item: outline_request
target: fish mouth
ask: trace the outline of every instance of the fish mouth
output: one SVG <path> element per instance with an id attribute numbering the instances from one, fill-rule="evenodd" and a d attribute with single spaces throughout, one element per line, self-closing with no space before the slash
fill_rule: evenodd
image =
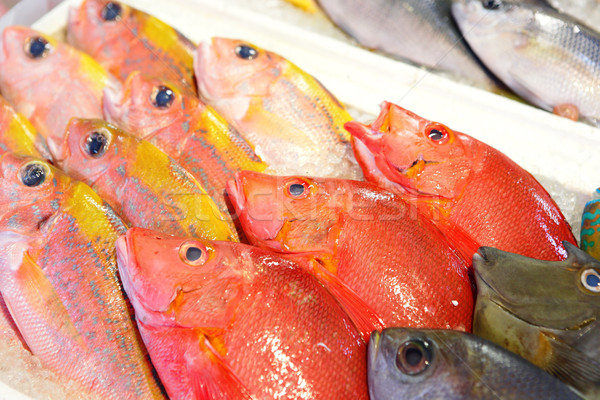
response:
<path id="1" fill-rule="evenodd" d="M 370 339 L 368 345 L 368 369 L 370 370 L 375 367 L 375 363 L 379 353 L 380 346 L 382 335 L 379 331 L 373 331 L 370 336 Z"/>
<path id="2" fill-rule="evenodd" d="M 240 178 L 237 173 L 235 178 L 227 181 L 226 186 L 226 191 L 236 212 L 238 214 L 238 218 L 245 210 L 244 206 L 246 201 L 246 200 Z"/>
<path id="3" fill-rule="evenodd" d="M 114 123 L 118 124 L 122 116 L 123 112 L 121 104 L 123 97 L 122 91 L 117 88 L 106 86 L 103 91 L 103 113 L 108 122 Z"/>
<path id="4" fill-rule="evenodd" d="M 212 91 L 208 83 L 209 79 L 207 67 L 211 60 L 212 40 L 207 40 L 200 42 L 194 54 L 193 63 L 194 71 L 196 75 L 196 80 L 198 88 L 198 91 L 202 99 L 208 102 L 214 100 Z"/>
<path id="5" fill-rule="evenodd" d="M 409 166 L 405 167 L 400 167 L 388 161 L 391 168 L 397 171 L 408 178 L 412 178 L 422 173 L 427 165 L 434 165 L 440 163 L 437 161 L 433 161 L 427 160 L 420 154 Z"/>

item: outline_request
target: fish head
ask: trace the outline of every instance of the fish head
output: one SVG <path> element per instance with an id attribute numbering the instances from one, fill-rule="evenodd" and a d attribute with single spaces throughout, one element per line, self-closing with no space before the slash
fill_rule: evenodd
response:
<path id="1" fill-rule="evenodd" d="M 118 49 L 125 52 L 128 45 L 126 42 L 119 45 L 119 38 L 123 36 L 123 33 L 135 27 L 130 24 L 129 21 L 132 10 L 128 5 L 119 2 L 100 0 L 85 0 L 78 8 L 70 7 L 67 24 L 67 36 L 68 42 L 80 49 L 88 49 L 90 54 L 97 54 L 102 46 L 106 43 L 116 44 Z"/>
<path id="2" fill-rule="evenodd" d="M 179 238 L 140 228 L 131 228 L 116 241 L 118 267 L 124 288 L 136 311 L 136 317 L 141 319 L 143 323 L 162 326 L 195 327 L 199 326 L 222 327 L 231 319 L 236 300 L 243 296 L 243 285 L 252 278 L 254 267 L 253 260 L 246 249 L 250 246 L 235 247 L 229 242 L 213 242 L 189 238 Z"/>
<path id="3" fill-rule="evenodd" d="M 466 363 L 466 353 L 457 348 L 447 352 L 446 346 L 450 340 L 442 332 L 407 328 L 386 328 L 380 333 L 376 331 L 371 334 L 368 346 L 368 383 L 371 399 L 430 398 L 444 398 L 452 392 L 451 388 L 456 370 L 455 364 L 461 361 Z M 464 361 L 460 360 L 462 355 Z"/>
<path id="4" fill-rule="evenodd" d="M 593 322 L 598 318 L 600 309 L 600 262 L 568 242 L 562 242 L 569 256 L 563 261 L 547 261 L 534 259 L 488 247 L 483 247 L 472 257 L 478 293 L 476 315 L 482 307 L 491 306 L 499 308 L 510 317 L 518 319 L 537 329 L 567 330 L 574 331 L 584 328 L 586 324 Z"/>
<path id="5" fill-rule="evenodd" d="M 288 62 L 278 55 L 260 48 L 250 43 L 240 40 L 214 37 L 209 41 L 202 42 L 198 47 L 194 59 L 194 66 L 200 94 L 208 103 L 212 101 L 217 102 L 221 99 L 228 99 L 242 97 L 268 97 L 274 80 L 285 72 L 285 68 Z"/>
<path id="6" fill-rule="evenodd" d="M 181 119 L 185 119 L 184 115 L 197 104 L 197 99 L 193 99 L 189 96 L 184 96 L 176 86 L 157 78 L 145 75 L 138 71 L 134 71 L 127 78 L 121 89 L 106 88 L 104 92 L 103 101 L 104 114 L 108 121 L 116 124 L 129 132 L 135 132 L 137 137 L 146 138 L 156 131 L 170 125 Z"/>
<path id="7" fill-rule="evenodd" d="M 82 183 L 72 181 L 70 177 L 46 161 L 30 157 L 20 156 L 9 152 L 0 155 L 0 203 L 1 207 L 0 216 L 0 225 L 9 230 L 20 230 L 29 229 L 36 232 L 58 210 L 76 185 Z"/>
<path id="8" fill-rule="evenodd" d="M 461 191 L 462 185 L 471 172 L 471 160 L 469 148 L 469 139 L 464 135 L 454 131 L 442 124 L 424 119 L 411 112 L 391 103 L 383 102 L 379 116 L 372 124 L 366 125 L 353 121 L 346 123 L 345 127 L 352 136 L 355 155 L 360 164 L 367 179 L 395 191 L 453 198 Z"/>
<path id="9" fill-rule="evenodd" d="M 282 177 L 269 175 L 251 171 L 243 171 L 236 174 L 235 179 L 228 182 L 227 192 L 248 238 L 253 244 L 279 252 L 293 252 L 297 253 L 327 251 L 333 247 L 338 232 L 333 228 L 339 223 L 340 210 L 344 207 L 345 198 L 348 192 L 341 180 L 329 179 L 318 179 L 296 176 Z"/>
<path id="10" fill-rule="evenodd" d="M 73 118 L 69 121 L 63 139 L 48 138 L 48 146 L 55 164 L 69 174 L 78 179 L 84 180 L 91 186 L 95 180 L 107 171 L 116 169 L 118 173 L 118 164 L 122 157 L 122 152 L 126 152 L 131 138 L 121 130 L 103 120 L 95 119 Z"/>

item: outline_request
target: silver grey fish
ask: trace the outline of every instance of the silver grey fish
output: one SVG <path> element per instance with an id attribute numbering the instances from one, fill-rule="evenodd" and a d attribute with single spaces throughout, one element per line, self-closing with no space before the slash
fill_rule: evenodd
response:
<path id="1" fill-rule="evenodd" d="M 515 2 L 498 0 L 453 0 L 452 11 L 456 21 L 472 49 L 486 66 L 511 89 L 526 100 L 546 110 L 555 110 L 559 114 L 575 119 L 579 116 L 597 125 L 600 121 L 600 35 L 581 24 L 549 8 Z"/>
<path id="2" fill-rule="evenodd" d="M 600 399 L 600 297 L 600 262 L 568 242 L 562 242 L 569 256 L 563 261 L 542 261 L 486 247 L 480 248 L 473 258 L 473 262 L 478 292 L 474 316 L 474 333 L 505 347 L 525 358 L 574 387 L 588 399 Z"/>
<path id="3" fill-rule="evenodd" d="M 368 48 L 378 50 L 401 59 L 410 61 L 415 64 L 452 73 L 483 87 L 492 88 L 497 86 L 466 45 L 453 21 L 450 9 L 452 0 L 409 0 L 405 1 L 391 0 L 318 0 L 319 5 L 333 22 L 362 45 Z"/>
<path id="4" fill-rule="evenodd" d="M 548 3 L 559 11 L 569 15 L 585 24 L 589 27 L 597 31 L 600 31 L 600 0 L 547 0 Z"/>
<path id="5" fill-rule="evenodd" d="M 368 381 L 371 400 L 423 400 L 427 399 L 454 400 L 465 399 L 492 400 L 542 400 L 567 400 L 580 398 L 569 387 L 529 362 L 493 343 L 474 335 L 462 332 L 446 330 L 422 330 L 407 328 L 387 328 L 381 334 L 373 332 L 369 341 L 368 356 Z"/>

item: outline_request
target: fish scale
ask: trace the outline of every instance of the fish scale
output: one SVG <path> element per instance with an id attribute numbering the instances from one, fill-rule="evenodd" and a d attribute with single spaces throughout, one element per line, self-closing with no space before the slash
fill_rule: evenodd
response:
<path id="1" fill-rule="evenodd" d="M 125 231 L 125 226 L 87 185 L 73 180 L 49 165 L 30 158 L 19 158 L 9 153 L 0 159 L 3 173 L 0 182 L 3 188 L 15 191 L 39 206 L 36 212 L 25 202 L 14 202 L 3 195 L 1 200 L 7 210 L 0 217 L 0 237 L 5 249 L 0 259 L 1 291 L 12 314 L 29 347 L 45 366 L 77 382 L 87 392 L 109 399 L 163 398 L 147 360 L 144 347 L 135 330 L 128 305 L 123 296 L 117 272 L 114 248 L 117 237 Z M 28 188 L 15 179 L 17 169 L 30 162 L 41 163 L 56 183 L 42 182 L 39 187 Z M 20 214 L 19 224 L 7 223 L 12 213 Z M 57 210 L 49 204 L 51 200 L 59 200 L 61 206 Z M 54 185 L 62 189 L 62 195 L 55 194 Z"/>

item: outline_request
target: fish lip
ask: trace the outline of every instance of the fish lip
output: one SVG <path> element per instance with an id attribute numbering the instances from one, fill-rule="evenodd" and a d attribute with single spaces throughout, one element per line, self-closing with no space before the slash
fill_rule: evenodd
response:
<path id="1" fill-rule="evenodd" d="M 375 367 L 375 363 L 379 353 L 380 346 L 382 335 L 379 331 L 376 330 L 371 333 L 370 338 L 368 345 L 368 365 L 369 363 L 368 369 L 371 369 Z"/>
<path id="2" fill-rule="evenodd" d="M 245 210 L 244 204 L 246 200 L 241 182 L 240 174 L 239 172 L 235 174 L 234 178 L 227 181 L 226 186 L 226 191 L 232 204 L 234 207 L 239 217 Z"/>
<path id="3" fill-rule="evenodd" d="M 103 110 L 103 114 L 106 120 L 112 123 L 116 123 L 122 118 L 123 110 L 121 104 L 123 97 L 122 90 L 114 87 L 106 86 L 103 90 L 103 96 L 102 100 Z"/>
<path id="4" fill-rule="evenodd" d="M 426 165 L 433 165 L 441 163 L 437 161 L 426 160 L 423 155 L 419 155 L 409 166 L 405 167 L 401 167 L 396 165 L 389 161 L 387 161 L 390 167 L 397 171 L 406 176 L 412 175 L 416 175 L 420 173 L 424 170 Z"/>
<path id="5" fill-rule="evenodd" d="M 209 61 L 210 50 L 212 45 L 212 40 L 203 40 L 198 45 L 194 53 L 193 62 L 193 67 L 196 77 L 198 92 L 201 98 L 207 102 L 211 102 L 213 100 L 211 91 L 208 85 L 206 77 L 207 73 L 207 69 L 206 66 Z"/>

